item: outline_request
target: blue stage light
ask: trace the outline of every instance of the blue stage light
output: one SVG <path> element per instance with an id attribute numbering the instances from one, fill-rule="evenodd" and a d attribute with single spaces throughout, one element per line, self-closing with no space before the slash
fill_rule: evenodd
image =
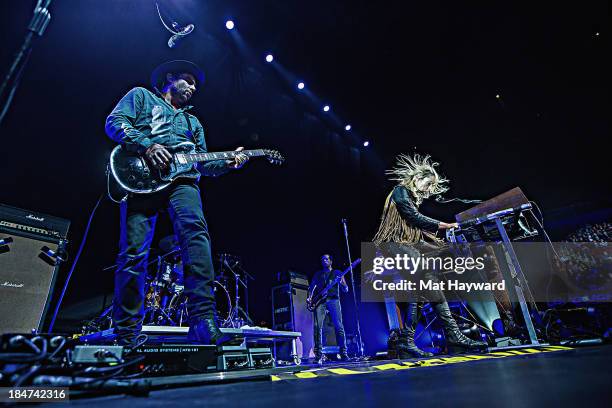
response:
<path id="1" fill-rule="evenodd" d="M 323 108 L 324 113 L 325 112 L 328 112 L 330 110 L 330 106 L 329 105 L 325 105 Z"/>
<path id="2" fill-rule="evenodd" d="M 363 145 L 364 147 L 368 147 L 370 143 L 369 141 L 364 141 Z"/>
<path id="3" fill-rule="evenodd" d="M 274 59 L 273 55 L 271 54 L 267 54 L 265 58 L 265 60 L 269 63 L 271 63 Z"/>
<path id="4" fill-rule="evenodd" d="M 232 20 L 228 20 L 225 25 L 228 30 L 232 30 L 234 27 L 235 26 L 233 21 Z"/>
<path id="5" fill-rule="evenodd" d="M 350 131 L 352 127 L 350 126 L 352 125 L 348 124 L 345 126 L 345 130 L 348 131 Z"/>
<path id="6" fill-rule="evenodd" d="M 297 88 L 301 90 L 305 88 L 305 86 L 304 82 L 300 82 L 297 84 Z"/>

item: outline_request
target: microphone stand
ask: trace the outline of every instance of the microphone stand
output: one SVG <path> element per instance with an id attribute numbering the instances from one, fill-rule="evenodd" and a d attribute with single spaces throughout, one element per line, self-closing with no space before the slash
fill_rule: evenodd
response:
<path id="1" fill-rule="evenodd" d="M 358 357 L 363 359 L 364 355 L 364 349 L 361 335 L 359 313 L 357 300 L 355 288 L 355 282 L 352 264 L 352 260 L 349 243 L 347 225 L 347 219 L 342 219 L 341 221 L 343 225 L 344 233 L 346 242 L 348 259 L 350 269 L 351 283 L 356 321 L 356 325 L 358 341 Z"/>
<path id="2" fill-rule="evenodd" d="M 8 110 L 18 86 L 23 72 L 30 55 L 32 49 L 34 34 L 41 37 L 49 23 L 51 18 L 48 8 L 52 0 L 38 0 L 34 10 L 34 14 L 28 26 L 28 31 L 25 37 L 22 45 L 11 65 L 0 87 L 0 98 L 2 98 L 2 106 L 0 109 L 0 123 L 2 122 Z M 3 95 L 7 93 L 6 97 Z"/>

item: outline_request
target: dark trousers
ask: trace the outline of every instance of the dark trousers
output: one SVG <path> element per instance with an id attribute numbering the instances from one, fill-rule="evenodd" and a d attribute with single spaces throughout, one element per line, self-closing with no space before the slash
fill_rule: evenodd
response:
<path id="1" fill-rule="evenodd" d="M 345 332 L 343 324 L 341 306 L 339 299 L 329 299 L 324 303 L 320 304 L 316 309 L 314 313 L 314 355 L 319 356 L 322 352 L 322 345 L 323 325 L 327 311 L 329 312 L 333 325 L 334 325 L 336 338 L 341 354 L 345 354 L 347 349 L 346 344 Z"/>
<path id="2" fill-rule="evenodd" d="M 213 291 L 214 274 L 208 229 L 203 213 L 202 205 L 199 189 L 195 183 L 189 180 L 184 180 L 173 184 L 160 192 L 144 195 L 133 195 L 121 203 L 120 245 L 115 276 L 115 286 L 113 316 L 115 331 L 122 341 L 133 341 L 140 332 L 144 316 L 144 291 L 147 261 L 158 214 L 161 210 L 167 210 L 179 242 L 184 268 L 185 291 L 189 299 L 188 308 L 190 319 L 215 316 L 215 307 Z"/>

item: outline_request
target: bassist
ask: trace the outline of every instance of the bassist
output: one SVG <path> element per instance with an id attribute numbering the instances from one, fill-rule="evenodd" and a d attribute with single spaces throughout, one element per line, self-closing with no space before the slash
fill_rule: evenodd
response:
<path id="1" fill-rule="evenodd" d="M 219 160 L 196 166 L 188 173 L 184 174 L 165 190 L 146 195 L 132 194 L 121 202 L 119 251 L 115 281 L 113 320 L 118 343 L 129 346 L 134 345 L 141 329 L 144 315 L 144 289 L 147 260 L 158 213 L 164 210 L 168 211 L 181 248 L 181 254 L 184 265 L 185 288 L 189 301 L 189 341 L 210 344 L 221 344 L 227 340 L 220 331 L 215 320 L 216 314 L 213 287 L 214 274 L 207 223 L 204 217 L 199 189 L 197 185 L 200 175 L 217 176 L 242 167 L 249 158 L 243 154 L 239 154 L 232 160 Z M 171 61 L 160 65 L 152 73 L 151 84 L 156 93 L 140 87 L 130 90 L 118 103 L 106 120 L 106 132 L 109 137 L 126 148 L 143 156 L 154 169 L 166 169 L 172 158 L 166 147 L 185 141 L 194 142 L 199 152 L 206 152 L 203 127 L 195 116 L 187 112 L 192 107 L 187 104 L 204 79 L 203 72 L 190 61 Z"/>
<path id="2" fill-rule="evenodd" d="M 335 333 L 338 345 L 341 360 L 346 361 L 349 359 L 347 352 L 346 341 L 339 295 L 341 289 L 343 293 L 347 293 L 349 289 L 343 275 L 338 284 L 334 285 L 327 293 L 325 300 L 318 305 L 314 311 L 314 352 L 316 361 L 323 362 L 322 343 L 322 331 L 326 313 L 328 312 L 335 329 Z M 323 269 L 315 273 L 309 288 L 309 300 L 314 294 L 323 289 L 335 280 L 343 272 L 332 269 L 332 259 L 330 255 L 325 254 L 321 258 Z"/>

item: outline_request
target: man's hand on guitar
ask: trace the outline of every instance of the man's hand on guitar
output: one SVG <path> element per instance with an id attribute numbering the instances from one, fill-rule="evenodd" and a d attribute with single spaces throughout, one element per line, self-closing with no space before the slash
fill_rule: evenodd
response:
<path id="1" fill-rule="evenodd" d="M 172 156 L 164 146 L 157 144 L 152 144 L 145 152 L 145 156 L 154 167 L 158 169 L 164 169 L 169 165 L 172 160 Z"/>
<path id="2" fill-rule="evenodd" d="M 340 282 L 340 284 L 344 293 L 348 293 L 349 289 L 348 285 L 343 275 L 342 276 Z"/>
<path id="3" fill-rule="evenodd" d="M 232 160 L 228 160 L 228 165 L 233 168 L 235 169 L 239 169 L 243 167 L 249 159 L 250 158 L 246 155 L 241 153 L 241 154 L 236 155 L 234 159 Z M 235 151 L 239 152 L 245 149 L 243 148 L 245 147 L 238 147 Z"/>

